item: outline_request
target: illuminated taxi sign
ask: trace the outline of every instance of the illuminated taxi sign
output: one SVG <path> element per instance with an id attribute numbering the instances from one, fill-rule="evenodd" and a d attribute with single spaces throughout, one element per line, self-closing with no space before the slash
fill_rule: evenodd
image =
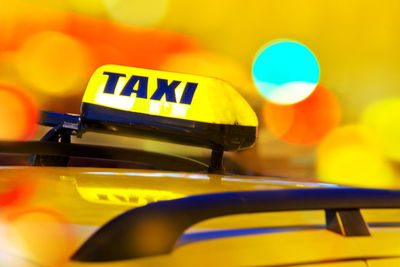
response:
<path id="1" fill-rule="evenodd" d="M 134 98 L 148 99 L 148 81 L 149 77 L 140 76 L 132 75 L 124 85 L 122 90 L 119 95 L 122 96 L 131 97 L 133 93 L 137 96 Z M 160 101 L 165 95 L 165 101 L 172 103 L 177 103 L 175 90 L 181 83 L 181 81 L 174 80 L 170 83 L 165 79 L 157 78 L 157 85 L 156 89 L 152 95 L 149 99 L 152 100 L 156 100 Z M 114 95 L 119 78 L 127 76 L 121 73 L 106 72 L 106 71 L 102 73 L 109 76 L 104 88 L 103 93 L 106 94 L 110 94 Z M 198 83 L 187 82 L 183 90 L 179 104 L 186 104 L 190 105 L 197 87 Z M 137 90 L 133 89 L 137 86 Z"/>
<path id="2" fill-rule="evenodd" d="M 96 70 L 92 76 L 84 95 L 82 103 L 82 120 L 87 130 L 112 131 L 119 134 L 140 136 L 167 140 L 179 143 L 209 147 L 219 146 L 225 150 L 239 150 L 251 146 L 255 140 L 258 123 L 255 113 L 243 98 L 227 83 L 218 79 L 185 74 L 160 71 L 113 65 L 105 65 Z"/>

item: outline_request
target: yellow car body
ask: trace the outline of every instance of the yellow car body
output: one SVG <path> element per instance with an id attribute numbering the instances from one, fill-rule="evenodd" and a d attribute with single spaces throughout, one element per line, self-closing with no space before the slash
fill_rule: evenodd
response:
<path id="1" fill-rule="evenodd" d="M 204 221 L 189 228 L 179 239 L 171 253 L 134 259 L 100 262 L 84 262 L 72 260 L 71 257 L 86 240 L 105 223 L 128 210 L 154 202 L 210 193 L 224 192 L 310 188 L 338 188 L 334 185 L 322 184 L 315 181 L 304 179 L 289 180 L 266 177 L 256 177 L 142 170 L 65 167 L 1 167 L 0 172 L 2 188 L 10 188 L 10 185 L 29 185 L 32 189 L 29 198 L 18 204 L 4 205 L 2 214 L 3 232 L 1 247 L 2 266 L 207 266 L 392 266 L 400 266 L 400 211 L 395 209 L 381 210 L 363 210 L 362 214 L 370 226 L 371 236 L 343 236 L 325 228 L 323 211 L 297 211 L 245 214 L 219 217 Z"/>

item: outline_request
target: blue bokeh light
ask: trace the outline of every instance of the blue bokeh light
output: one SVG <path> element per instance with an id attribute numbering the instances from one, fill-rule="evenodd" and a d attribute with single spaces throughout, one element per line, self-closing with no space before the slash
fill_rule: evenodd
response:
<path id="1" fill-rule="evenodd" d="M 259 50 L 255 58 L 253 65 L 252 73 L 253 79 L 258 90 L 266 99 L 274 103 L 281 104 L 293 104 L 301 101 L 309 96 L 313 91 L 318 83 L 320 74 L 318 61 L 311 51 L 304 45 L 294 41 L 286 41 L 275 41 L 267 44 Z"/>

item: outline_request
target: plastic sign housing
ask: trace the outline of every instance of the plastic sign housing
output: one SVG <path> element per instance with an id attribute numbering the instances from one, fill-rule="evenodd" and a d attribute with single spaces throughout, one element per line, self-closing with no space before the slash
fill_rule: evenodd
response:
<path id="1" fill-rule="evenodd" d="M 207 77 L 113 65 L 105 65 L 97 69 L 91 77 L 83 98 L 81 110 L 82 124 L 86 130 L 105 132 L 112 132 L 123 135 L 130 135 L 161 140 L 190 145 L 229 150 L 240 150 L 253 146 L 257 133 L 258 121 L 254 112 L 248 104 L 232 86 L 222 80 Z"/>

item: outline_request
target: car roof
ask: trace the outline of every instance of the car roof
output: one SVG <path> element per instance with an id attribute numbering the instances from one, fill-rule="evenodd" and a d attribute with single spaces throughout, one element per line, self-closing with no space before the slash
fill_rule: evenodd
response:
<path id="1" fill-rule="evenodd" d="M 6 188 L 11 185 L 22 184 L 33 187 L 35 195 L 30 201 L 30 205 L 42 206 L 53 209 L 62 214 L 66 219 L 65 223 L 72 225 L 78 235 L 75 243 L 68 248 L 69 255 L 77 251 L 80 246 L 105 224 L 114 218 L 134 208 L 162 200 L 170 200 L 189 196 L 228 192 L 244 192 L 285 190 L 318 189 L 346 189 L 336 185 L 320 183 L 311 179 L 291 179 L 268 177 L 181 172 L 173 172 L 152 170 L 68 167 L 1 167 L 0 171 L 2 188 Z M 191 264 L 193 259 L 200 265 L 220 262 L 229 265 L 261 265 L 281 266 L 288 264 L 318 263 L 329 260 L 333 262 L 354 260 L 354 264 L 361 263 L 360 259 L 377 257 L 386 258 L 400 257 L 398 241 L 400 233 L 398 223 L 382 229 L 379 224 L 370 226 L 371 236 L 353 237 L 349 238 L 327 230 L 324 221 L 324 211 L 287 211 L 278 213 L 242 214 L 216 218 L 196 224 L 183 234 L 170 254 L 120 261 L 103 262 L 103 266 L 163 265 L 181 265 Z M 400 215 L 398 210 L 385 218 L 386 222 L 398 222 Z M 67 266 L 97 266 L 87 261 L 84 265 L 78 261 L 70 261 Z M 382 222 L 382 217 L 375 216 L 378 222 Z M 285 257 L 289 252 L 291 257 Z M 243 256 L 234 257 L 239 254 Z"/>
<path id="2" fill-rule="evenodd" d="M 203 173 L 174 172 L 150 170 L 101 168 L 69 167 L 0 167 L 1 185 L 6 190 L 16 184 L 32 188 L 35 192 L 35 198 L 31 200 L 39 204 L 45 203 L 66 214 L 75 223 L 87 223 L 93 225 L 101 225 L 113 217 L 127 210 L 161 200 L 167 200 L 202 194 L 233 191 L 270 190 L 297 188 L 337 187 L 337 185 L 326 184 L 310 179 L 290 179 L 267 177 L 232 175 L 222 175 Z M 96 212 L 97 216 L 90 216 Z M 90 210 L 90 214 L 84 213 Z"/>
<path id="3" fill-rule="evenodd" d="M 347 238 L 318 227 L 303 227 L 299 226 L 285 229 L 273 228 L 259 228 L 257 232 L 221 238 L 211 238 L 178 246 L 169 254 L 122 261 L 104 262 L 102 266 L 149 266 L 204 266 L 208 265 L 215 266 L 326 266 L 355 266 L 364 266 L 365 259 L 393 259 L 397 257 L 397 263 L 399 263 L 400 252 L 400 245 L 398 241 L 400 237 L 400 232 L 390 231 L 384 231 L 380 229 L 372 230 L 373 238 L 357 237 Z M 72 261 L 69 266 L 97 266 L 93 263 Z M 197 236 L 214 234 L 204 229 L 198 229 Z M 229 224 L 230 217 L 225 217 L 225 223 Z M 185 234 L 195 236 L 196 232 Z M 247 219 L 258 219 L 251 216 Z M 221 233 L 214 229 L 214 233 Z"/>

